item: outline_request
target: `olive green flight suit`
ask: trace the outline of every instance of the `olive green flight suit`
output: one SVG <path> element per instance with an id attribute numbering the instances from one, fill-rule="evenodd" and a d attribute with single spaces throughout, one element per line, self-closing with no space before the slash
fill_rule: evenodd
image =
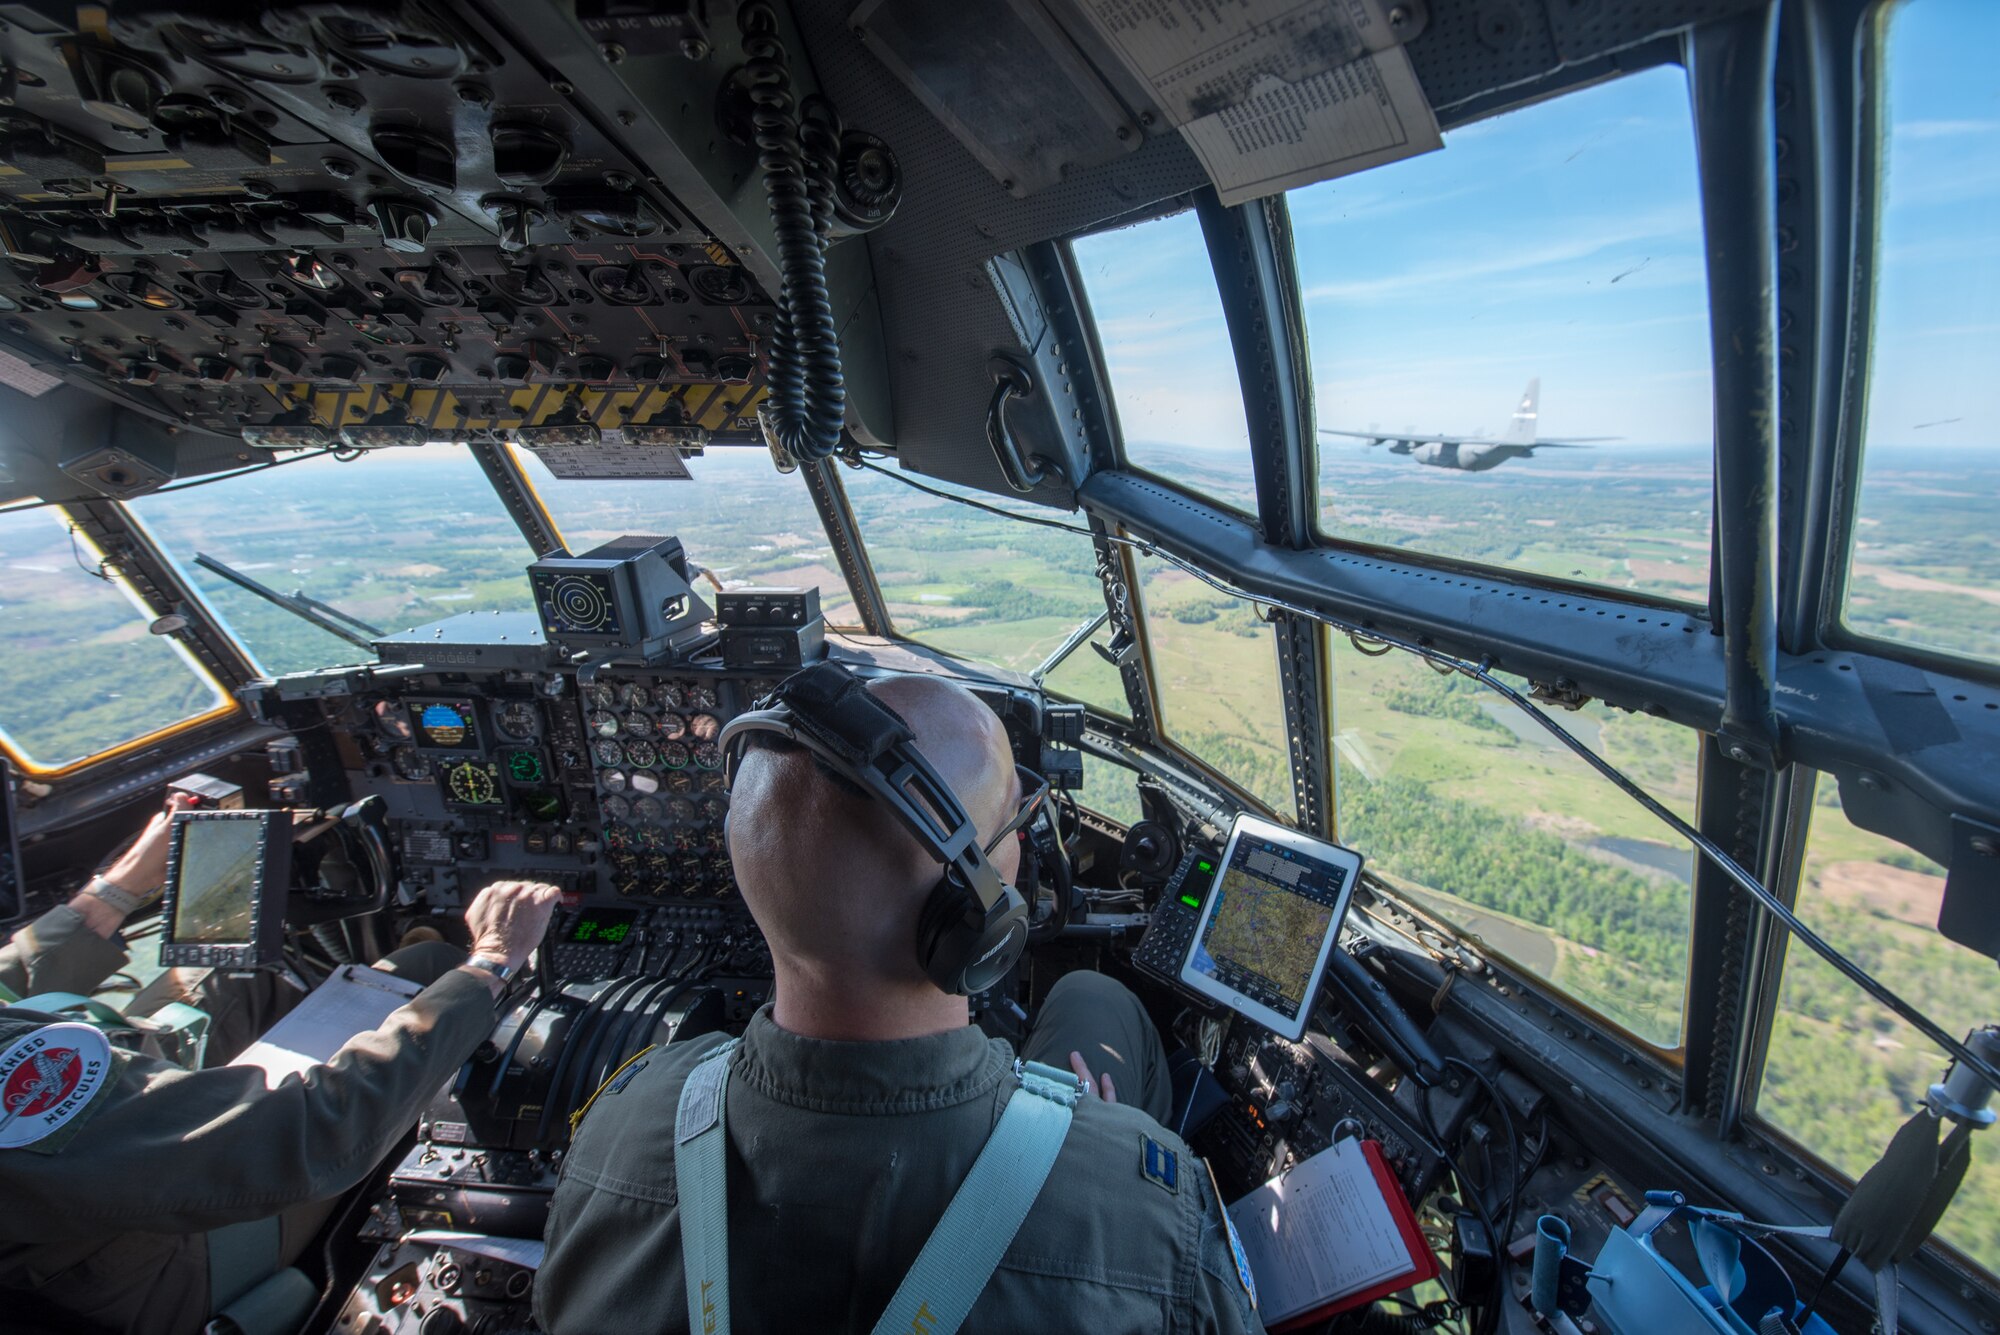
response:
<path id="1" fill-rule="evenodd" d="M 799 1037 L 777 1027 L 766 1007 L 749 1024 L 727 1087 L 729 1251 L 734 1330 L 871 1330 L 984 1145 L 1014 1085 L 1012 1049 L 972 1027 L 904 1042 L 836 1042 Z M 1183 1143 L 1160 1126 L 1169 1098 L 1160 1043 L 1135 996 L 1102 975 L 1076 972 L 1054 987 L 1023 1055 L 1065 1069 L 1070 1050 L 1083 1052 L 1094 1074 L 1112 1068 L 1121 1104 L 1081 1101 L 1051 1176 L 964 1323 L 968 1333 L 1261 1332 L 1235 1268 L 1209 1175 Z M 675 1108 L 688 1071 L 725 1036 L 713 1033 L 648 1055 L 610 1082 L 592 1105 L 562 1169 L 547 1232 L 548 1253 L 534 1292 L 537 1319 L 553 1335 L 687 1331 L 674 1150 Z"/>
<path id="2" fill-rule="evenodd" d="M 289 1207 L 336 1196 L 366 1175 L 412 1125 L 421 1109 L 487 1035 L 494 1021 L 491 993 L 479 979 L 452 968 L 463 952 L 431 942 L 399 954 L 404 974 L 437 979 L 374 1031 L 351 1040 L 331 1064 L 267 1090 L 261 1069 L 229 1066 L 190 1073 L 151 1058 L 119 1056 L 119 1071 L 69 1125 L 45 1142 L 0 1150 L 0 1330 L 126 1331 L 146 1335 L 178 1335 L 198 1331 L 211 1313 L 207 1229 L 279 1215 Z M 0 949 L 0 983 L 23 996 L 48 991 L 89 992 L 127 957 L 122 947 L 91 932 L 66 905 L 41 916 Z M 0 1017 L 0 1051 L 37 1027 L 34 1023 Z M 310 1238 L 285 1238 L 291 1256 Z"/>

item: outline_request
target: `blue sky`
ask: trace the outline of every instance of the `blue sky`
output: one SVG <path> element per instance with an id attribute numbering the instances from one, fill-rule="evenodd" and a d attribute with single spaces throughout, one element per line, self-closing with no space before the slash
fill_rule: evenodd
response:
<path id="1" fill-rule="evenodd" d="M 1547 435 L 1616 435 L 1633 444 L 1707 443 L 1712 437 L 1706 294 L 1692 130 L 1684 72 L 1665 66 L 1449 132 L 1443 151 L 1295 191 L 1290 198 L 1321 424 L 1339 427 L 1497 433 L 1529 377 L 1543 379 L 1542 428 Z M 1983 445 L 2000 435 L 2000 305 L 2000 81 L 1986 61 L 2000 36 L 2000 8 L 1981 0 L 1916 0 L 1892 28 L 1890 173 L 1871 439 Z M 1190 213 L 1076 243 L 1129 440 L 1243 449 L 1243 425 L 1227 338 L 1197 225 Z"/>

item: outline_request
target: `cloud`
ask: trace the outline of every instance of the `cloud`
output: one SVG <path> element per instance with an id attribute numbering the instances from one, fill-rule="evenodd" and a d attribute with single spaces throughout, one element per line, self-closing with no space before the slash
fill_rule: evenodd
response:
<path id="1" fill-rule="evenodd" d="M 1927 119 L 1929 120 L 1898 121 L 1892 127 L 1892 136 L 1899 139 L 1924 140 L 1990 134 L 2000 130 L 2000 121 L 1971 119 Z"/>

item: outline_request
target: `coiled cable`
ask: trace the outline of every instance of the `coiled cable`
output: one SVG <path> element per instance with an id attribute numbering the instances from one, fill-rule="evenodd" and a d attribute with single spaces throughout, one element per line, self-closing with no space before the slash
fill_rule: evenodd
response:
<path id="1" fill-rule="evenodd" d="M 837 330 L 826 280 L 824 252 L 831 235 L 840 135 L 839 119 L 823 98 L 810 98 L 802 109 L 795 101 L 784 45 L 778 36 L 775 12 L 765 0 L 751 0 L 738 10 L 755 142 L 776 241 L 780 283 L 769 363 L 767 417 L 775 441 L 802 462 L 825 459 L 839 449 L 845 416 L 846 397 Z"/>

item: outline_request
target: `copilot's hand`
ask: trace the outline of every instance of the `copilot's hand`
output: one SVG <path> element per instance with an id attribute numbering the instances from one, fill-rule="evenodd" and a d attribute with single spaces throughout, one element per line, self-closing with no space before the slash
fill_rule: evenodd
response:
<path id="1" fill-rule="evenodd" d="M 539 882 L 499 881 L 482 889 L 465 912 L 472 939 L 472 954 L 504 962 L 510 969 L 518 968 L 541 942 L 562 893 L 554 886 Z"/>
<path id="2" fill-rule="evenodd" d="M 144 900 L 149 900 L 163 889 L 166 874 L 172 815 L 188 806 L 190 801 L 184 794 L 174 793 L 169 796 L 163 810 L 153 815 L 135 842 L 102 875 L 116 887 Z"/>

